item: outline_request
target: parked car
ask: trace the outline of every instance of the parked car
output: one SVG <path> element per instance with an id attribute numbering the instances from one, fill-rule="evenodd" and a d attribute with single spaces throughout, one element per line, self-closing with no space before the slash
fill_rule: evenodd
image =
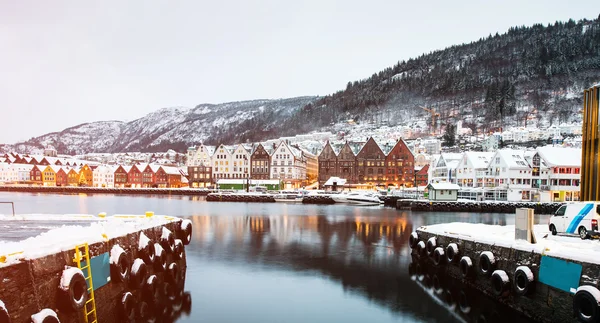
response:
<path id="1" fill-rule="evenodd" d="M 578 234 L 583 239 L 600 236 L 600 232 L 598 230 L 598 223 L 600 219 L 599 210 L 600 212 L 600 202 L 573 202 L 561 206 L 549 220 L 549 229 L 554 236 L 558 233 Z"/>

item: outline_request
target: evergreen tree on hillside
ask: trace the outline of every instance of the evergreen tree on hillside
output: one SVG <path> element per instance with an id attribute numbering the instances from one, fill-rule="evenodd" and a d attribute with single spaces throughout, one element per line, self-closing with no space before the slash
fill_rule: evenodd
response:
<path id="1" fill-rule="evenodd" d="M 448 124 L 445 129 L 445 132 L 442 139 L 443 139 L 443 145 L 447 147 L 450 147 L 455 146 L 456 142 L 456 126 L 453 124 Z"/>

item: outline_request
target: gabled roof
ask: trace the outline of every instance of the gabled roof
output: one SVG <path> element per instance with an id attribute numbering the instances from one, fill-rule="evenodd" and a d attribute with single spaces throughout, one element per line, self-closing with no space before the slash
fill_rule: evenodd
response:
<path id="1" fill-rule="evenodd" d="M 428 174 L 429 166 L 431 165 L 427 164 L 423 166 L 417 173 L 417 175 L 424 175 Z"/>
<path id="2" fill-rule="evenodd" d="M 500 156 L 505 162 L 509 168 L 515 169 L 519 169 L 530 168 L 531 166 L 525 158 L 525 151 L 523 150 L 506 149 L 502 149 L 497 151 L 495 156 Z"/>
<path id="3" fill-rule="evenodd" d="M 460 188 L 460 186 L 456 184 L 446 182 L 442 182 L 440 183 L 432 183 L 428 184 L 427 188 L 432 188 L 435 190 L 459 190 Z"/>
<path id="4" fill-rule="evenodd" d="M 478 152 L 468 151 L 464 153 L 467 159 L 468 159 L 475 169 L 484 169 L 488 167 L 491 160 L 495 153 L 493 152 Z"/>
<path id="5" fill-rule="evenodd" d="M 177 167 L 167 166 L 161 166 L 163 170 L 164 170 L 167 175 L 181 175 L 181 173 Z"/>
<path id="6" fill-rule="evenodd" d="M 581 148 L 561 147 L 546 146 L 542 147 L 539 147 L 536 149 L 540 156 L 542 160 L 546 161 L 548 167 L 581 167 L 582 161 L 582 152 Z"/>
<path id="7" fill-rule="evenodd" d="M 347 180 L 339 177 L 330 177 L 324 184 L 324 186 L 333 186 L 334 182 L 335 182 L 337 186 L 342 186 L 346 184 Z"/>

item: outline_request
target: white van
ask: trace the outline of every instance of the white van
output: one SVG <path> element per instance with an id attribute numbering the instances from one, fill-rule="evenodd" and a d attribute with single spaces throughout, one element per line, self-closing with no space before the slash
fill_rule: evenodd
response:
<path id="1" fill-rule="evenodd" d="M 598 231 L 598 223 L 600 219 L 599 210 L 600 202 L 576 202 L 562 205 L 549 220 L 549 229 L 555 236 L 558 232 L 572 234 L 577 234 L 583 239 L 600 235 Z"/>

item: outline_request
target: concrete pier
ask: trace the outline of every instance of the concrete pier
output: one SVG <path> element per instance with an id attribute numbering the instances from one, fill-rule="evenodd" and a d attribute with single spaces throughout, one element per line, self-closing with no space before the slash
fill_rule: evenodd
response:
<path id="1" fill-rule="evenodd" d="M 465 307 L 475 308 L 467 304 L 468 289 L 475 290 L 530 319 L 541 322 L 578 322 L 577 317 L 582 318 L 591 314 L 597 320 L 600 316 L 600 307 L 594 299 L 586 304 L 581 302 L 582 290 L 590 289 L 598 291 L 600 278 L 600 259 L 597 259 L 598 250 L 597 241 L 583 241 L 575 237 L 552 237 L 543 226 L 536 226 L 538 244 L 533 244 L 523 241 L 510 241 L 511 227 L 488 228 L 493 226 L 453 223 L 449 225 L 436 225 L 418 228 L 412 235 L 410 239 L 413 260 L 409 269 L 416 279 L 422 282 L 427 280 L 432 289 L 450 293 L 449 297 L 456 306 L 454 310 L 461 315 L 470 315 Z M 488 315 L 487 320 L 493 316 L 491 312 L 483 315 Z"/>
<path id="2" fill-rule="evenodd" d="M 106 236 L 104 241 L 89 244 L 89 256 L 93 271 L 99 268 L 108 269 L 108 261 L 113 247 L 118 246 L 123 249 L 128 265 L 126 269 L 130 275 L 128 280 L 120 281 L 116 280 L 113 264 L 110 264 L 110 275 L 107 279 L 108 271 L 92 272 L 96 313 L 99 322 L 115 322 L 126 321 L 122 301 L 126 293 L 130 293 L 136 320 L 154 318 L 160 321 L 171 321 L 191 309 L 191 295 L 184 292 L 186 265 L 185 251 L 182 244 L 172 250 L 165 244 L 166 232 L 171 232 L 171 238 L 190 242 L 186 232 L 182 228 L 182 220 L 173 218 L 163 224 L 118 236 Z M 11 322 L 31 322 L 34 314 L 47 309 L 54 311 L 60 322 L 85 322 L 83 308 L 76 309 L 65 306 L 65 293 L 61 291 L 64 281 L 66 268 L 78 267 L 74 259 L 76 242 L 72 242 L 73 248 L 65 248 L 61 251 L 44 254 L 44 249 L 49 246 L 40 245 L 40 256 L 22 257 L 17 253 L 1 255 L 0 270 L 0 299 L 3 303 Z M 147 250 L 138 248 L 144 240 L 153 245 L 152 251 L 155 243 L 164 245 L 164 260 L 167 265 L 166 270 L 157 265 L 158 257 L 152 262 L 147 260 Z M 156 294 L 148 293 L 149 285 L 157 289 Z M 150 283 L 148 277 L 156 275 L 154 283 Z M 146 270 L 138 270 L 142 261 Z M 91 304 L 87 304 L 88 311 L 92 308 Z M 23 254 L 33 254 L 30 250 Z M 92 295 L 88 291 L 87 299 Z M 141 217 L 140 221 L 147 220 Z"/>

